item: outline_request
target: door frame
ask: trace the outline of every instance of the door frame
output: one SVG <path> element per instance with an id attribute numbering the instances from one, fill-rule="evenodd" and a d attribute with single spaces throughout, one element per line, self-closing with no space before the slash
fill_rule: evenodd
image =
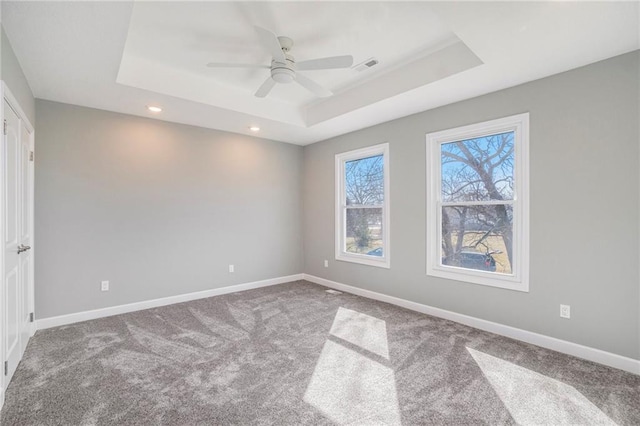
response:
<path id="1" fill-rule="evenodd" d="M 4 262 L 4 244 L 0 244 L 0 304 L 2 315 L 0 315 L 0 353 L 2 362 L 0 366 L 0 410 L 5 400 L 5 389 L 7 385 L 4 373 L 4 361 L 6 358 L 4 305 L 5 301 Z M 9 88 L 3 80 L 0 80 L 0 97 L 2 101 L 0 104 L 0 123 L 4 123 L 5 115 L 5 100 L 9 103 L 22 122 L 27 128 L 30 133 L 29 148 L 31 152 L 35 152 L 34 148 L 35 134 L 35 129 Z M 29 219 L 32 233 L 32 260 L 29 273 L 30 277 L 28 284 L 27 282 L 29 299 L 28 304 L 31 312 L 35 312 L 34 299 L 34 268 L 35 260 L 34 205 L 34 168 L 35 162 L 29 160 L 29 177 L 30 184 L 28 205 L 29 204 L 30 215 Z M 5 187 L 4 177 L 4 173 L 0 173 L 0 238 L 4 238 L 4 226 L 2 226 L 5 219 L 4 205 L 5 197 L 4 191 Z M 34 321 L 30 325 L 30 336 L 33 336 L 36 330 Z M 0 164 L 4 164 L 4 150 L 0 148 Z M 0 134 L 4 139 L 4 134 L 0 130 Z"/>

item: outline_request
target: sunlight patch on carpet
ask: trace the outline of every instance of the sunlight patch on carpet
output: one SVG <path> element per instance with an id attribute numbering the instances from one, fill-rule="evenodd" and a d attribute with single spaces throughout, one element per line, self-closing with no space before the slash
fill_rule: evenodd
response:
<path id="1" fill-rule="evenodd" d="M 334 340 L 326 340 L 310 382 L 304 396 L 304 401 L 316 408 L 331 420 L 341 425 L 372 424 L 401 425 L 401 420 L 394 373 L 392 369 L 373 359 L 378 357 L 389 358 L 386 330 L 386 325 L 384 321 L 349 309 L 339 308 L 330 332 L 333 336 L 364 349 L 363 353 L 357 352 Z M 374 354 L 371 358 L 366 352 Z"/>
<path id="2" fill-rule="evenodd" d="M 617 424 L 583 395 L 573 387 L 562 382 L 501 359 L 467 347 L 467 349 L 516 422 L 521 425 L 566 424 L 613 425 Z"/>
<path id="3" fill-rule="evenodd" d="M 379 319 L 365 314 L 348 309 L 340 307 L 334 319 L 330 332 L 330 334 L 389 360 L 389 352 L 387 338 L 386 325 L 385 321 Z"/>

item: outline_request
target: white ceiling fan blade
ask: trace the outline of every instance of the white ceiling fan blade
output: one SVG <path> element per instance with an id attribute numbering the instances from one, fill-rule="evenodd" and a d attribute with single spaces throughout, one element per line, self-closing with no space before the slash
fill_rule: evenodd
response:
<path id="1" fill-rule="evenodd" d="M 214 68 L 260 68 L 271 69 L 270 65 L 254 64 L 243 64 L 237 63 L 239 64 L 227 63 L 220 63 L 212 62 L 207 64 L 207 67 Z"/>
<path id="2" fill-rule="evenodd" d="M 260 40 L 264 47 L 270 52 L 274 59 L 281 62 L 285 62 L 286 58 L 279 41 L 277 36 L 273 32 L 255 25 L 255 31 L 259 34 Z"/>
<path id="3" fill-rule="evenodd" d="M 275 86 L 276 82 L 270 76 L 260 87 L 255 94 L 256 97 L 262 98 L 266 97 L 273 87 Z"/>
<path id="4" fill-rule="evenodd" d="M 299 62 L 295 63 L 298 70 L 314 70 L 329 69 L 348 68 L 352 66 L 353 62 L 353 57 L 350 55 L 346 55 L 344 56 L 338 56 L 314 59 Z"/>
<path id="5" fill-rule="evenodd" d="M 334 94 L 327 89 L 321 86 L 312 80 L 299 73 L 296 73 L 296 81 L 301 85 L 319 97 L 328 97 Z"/>

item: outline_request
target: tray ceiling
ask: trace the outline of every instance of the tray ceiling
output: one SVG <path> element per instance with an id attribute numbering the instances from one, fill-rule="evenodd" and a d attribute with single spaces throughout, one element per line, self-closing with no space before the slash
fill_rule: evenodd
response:
<path id="1" fill-rule="evenodd" d="M 638 3 L 520 2 L 65 2 L 2 2 L 2 23 L 36 97 L 149 117 L 144 105 L 159 104 L 165 110 L 154 118 L 247 134 L 249 125 L 260 125 L 262 137 L 303 145 L 395 118 L 526 82 L 640 48 L 638 33 Z M 278 84 L 266 99 L 252 96 L 269 74 L 269 69 L 207 69 L 207 62 L 270 64 L 270 56 L 260 45 L 253 26 L 257 25 L 295 40 L 291 53 L 297 61 L 328 56 L 351 54 L 356 64 L 374 57 L 380 64 L 363 72 L 352 69 L 309 71 L 304 74 L 334 92 L 333 97 L 318 99 L 297 84 Z"/>

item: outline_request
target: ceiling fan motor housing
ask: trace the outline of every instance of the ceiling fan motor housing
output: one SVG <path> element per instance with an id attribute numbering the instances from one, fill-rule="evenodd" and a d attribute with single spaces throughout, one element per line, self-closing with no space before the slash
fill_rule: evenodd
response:
<path id="1" fill-rule="evenodd" d="M 286 54 L 286 64 L 278 61 L 272 61 L 271 72 L 271 76 L 273 80 L 279 83 L 292 83 L 295 79 L 295 63 L 293 57 L 290 55 Z"/>

